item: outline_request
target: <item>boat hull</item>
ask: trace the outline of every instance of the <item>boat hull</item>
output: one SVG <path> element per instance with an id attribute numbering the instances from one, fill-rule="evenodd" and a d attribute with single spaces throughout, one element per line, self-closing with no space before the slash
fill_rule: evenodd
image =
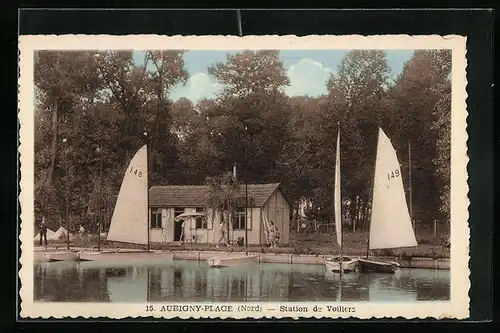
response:
<path id="1" fill-rule="evenodd" d="M 335 259 L 325 260 L 325 263 L 326 269 L 335 273 L 339 273 L 341 270 L 341 266 L 344 273 L 348 273 L 353 272 L 358 270 L 358 261 L 357 259 L 353 259 L 347 258 L 346 260 L 342 260 L 342 264 L 338 258 L 333 258 Z"/>
<path id="2" fill-rule="evenodd" d="M 258 259 L 258 255 L 251 255 L 247 256 L 220 256 L 214 257 L 207 259 L 207 264 L 212 268 L 216 268 L 233 267 L 250 264 L 256 263 Z"/>
<path id="3" fill-rule="evenodd" d="M 64 252 L 62 252 L 46 253 L 45 256 L 46 260 L 50 262 L 59 261 L 79 261 L 81 260 L 80 256 L 80 252 L 68 251 Z"/>
<path id="4" fill-rule="evenodd" d="M 174 255 L 170 252 L 157 251 L 151 252 L 139 251 L 135 250 L 127 251 L 105 251 L 97 251 L 89 252 L 85 251 L 80 254 L 80 260 L 89 261 L 103 261 L 124 262 L 128 262 L 150 260 L 172 260 Z"/>
<path id="5" fill-rule="evenodd" d="M 398 270 L 399 266 L 399 264 L 395 262 L 385 262 L 375 261 L 363 259 L 358 259 L 359 265 L 359 269 L 361 273 L 386 273 L 393 274 Z"/>

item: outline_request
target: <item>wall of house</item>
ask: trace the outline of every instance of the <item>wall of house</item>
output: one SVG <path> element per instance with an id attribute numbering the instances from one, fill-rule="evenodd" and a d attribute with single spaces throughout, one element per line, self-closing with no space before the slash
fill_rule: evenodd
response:
<path id="1" fill-rule="evenodd" d="M 248 238 L 248 244 L 260 244 L 260 229 L 261 225 L 260 218 L 260 208 L 249 208 L 247 217 L 248 231 L 247 230 Z M 229 235 L 231 241 L 236 241 L 240 237 L 245 237 L 245 230 L 233 230 L 231 224 L 231 229 Z"/>
<path id="2" fill-rule="evenodd" d="M 264 206 L 263 214 L 266 214 L 269 222 L 273 221 L 278 230 L 280 238 L 278 243 L 289 243 L 290 217 L 290 212 L 291 208 L 289 204 L 284 197 L 280 191 L 275 191 L 270 197 Z M 262 239 L 262 243 L 265 243 L 264 227 L 262 227 L 261 235 Z"/>
<path id="3" fill-rule="evenodd" d="M 162 234 L 162 229 L 160 228 L 152 228 L 149 230 L 150 234 L 150 238 L 152 243 L 161 243 L 163 235 Z M 161 222 L 163 226 L 167 223 L 169 222 L 167 221 L 168 215 L 168 208 L 160 208 L 161 210 L 161 217 L 162 221 Z M 149 212 L 149 221 L 151 221 L 152 210 L 154 210 L 158 209 L 156 208 L 151 209 L 150 207 Z M 169 230 L 167 229 L 167 230 L 166 238 L 168 242 L 169 236 L 168 232 Z M 172 240 L 173 238 L 173 230 L 172 232 Z"/>
<path id="4" fill-rule="evenodd" d="M 216 212 L 213 222 L 210 211 L 207 218 L 207 228 L 196 229 L 196 220 L 192 218 L 185 220 L 184 227 L 184 238 L 186 242 L 206 243 L 210 243 L 214 244 L 218 242 L 220 237 L 220 226 L 221 216 L 220 212 Z M 165 232 L 160 228 L 152 228 L 150 231 L 151 242 L 161 243 L 163 237 L 165 242 L 174 242 L 175 232 L 175 223 L 183 223 L 174 221 L 174 207 L 161 208 L 162 218 L 162 227 L 166 229 L 165 237 L 161 235 Z M 249 213 L 247 217 L 247 222 L 249 227 L 248 234 L 248 244 L 258 244 L 262 243 L 260 235 L 261 223 L 260 214 L 261 208 L 248 208 Z M 245 237 L 245 230 L 233 230 L 231 224 L 229 232 L 229 237 L 230 241 L 236 241 L 238 237 Z M 196 207 L 187 207 L 183 210 L 188 213 L 196 212 Z M 151 208 L 150 210 L 150 220 L 151 218 Z"/>
<path id="5" fill-rule="evenodd" d="M 161 207 L 162 221 L 162 228 L 154 228 L 151 229 L 151 241 L 160 243 L 162 242 L 175 242 L 175 232 L 176 224 L 182 224 L 182 221 L 178 222 L 174 221 L 175 215 L 175 208 L 171 207 Z M 196 221 L 194 218 L 190 218 L 184 221 L 184 239 L 187 241 L 195 241 L 199 243 L 206 243 L 207 235 L 208 230 L 208 238 L 210 241 L 210 237 L 213 231 L 211 227 L 212 223 L 208 220 L 208 229 L 196 229 Z M 183 212 L 191 213 L 196 211 L 196 207 L 185 207 Z M 166 228 L 166 232 L 162 229 Z"/>

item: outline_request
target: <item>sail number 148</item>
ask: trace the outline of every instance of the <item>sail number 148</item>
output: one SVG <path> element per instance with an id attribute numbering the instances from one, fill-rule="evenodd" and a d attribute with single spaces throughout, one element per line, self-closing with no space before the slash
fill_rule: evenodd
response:
<path id="1" fill-rule="evenodd" d="M 390 180 L 392 178 L 396 178 L 400 176 L 400 174 L 399 170 L 395 170 L 390 173 L 387 173 L 388 180 Z"/>
<path id="2" fill-rule="evenodd" d="M 143 174 L 141 170 L 140 172 L 136 167 L 134 170 L 134 167 L 131 167 L 129 171 L 130 173 L 134 173 L 135 174 L 139 176 L 137 177 L 142 177 Z"/>

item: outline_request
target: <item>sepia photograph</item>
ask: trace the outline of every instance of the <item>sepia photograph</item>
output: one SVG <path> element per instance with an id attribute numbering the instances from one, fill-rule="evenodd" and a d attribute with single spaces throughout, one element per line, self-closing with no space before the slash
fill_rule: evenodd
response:
<path id="1" fill-rule="evenodd" d="M 407 36 L 384 45 L 382 36 L 376 44 L 368 36 L 335 42 L 293 37 L 258 37 L 237 43 L 229 37 L 187 38 L 185 43 L 143 41 L 136 44 L 129 37 L 108 37 L 111 43 L 88 37 L 75 44 L 79 36 L 66 37 L 73 44 L 56 43 L 58 36 L 51 36 L 53 42 L 26 43 L 25 60 L 30 67 L 27 77 L 21 65 L 21 81 L 31 85 L 20 110 L 22 158 L 28 158 L 23 165 L 21 203 L 25 211 L 22 219 L 23 285 L 29 304 L 39 310 L 25 310 L 33 317 L 50 315 L 41 305 L 52 304 L 65 313 L 63 308 L 98 303 L 103 316 L 120 316 L 121 305 L 133 304 L 137 316 L 183 316 L 206 312 L 206 317 L 299 317 L 304 313 L 324 317 L 370 317 L 376 315 L 367 304 L 390 305 L 385 316 L 402 315 L 399 311 L 416 311 L 416 316 L 442 316 L 428 307 L 443 305 L 443 313 L 468 314 L 467 206 L 465 79 L 465 39 L 433 37 L 428 40 Z"/>

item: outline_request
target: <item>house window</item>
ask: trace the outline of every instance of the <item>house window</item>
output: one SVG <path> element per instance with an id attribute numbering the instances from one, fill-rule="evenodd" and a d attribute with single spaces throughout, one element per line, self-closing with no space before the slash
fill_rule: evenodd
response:
<path id="1" fill-rule="evenodd" d="M 196 217 L 196 229 L 207 229 L 207 220 L 205 217 L 199 216 L 200 217 Z M 204 212 L 204 208 L 202 207 L 196 207 L 196 212 L 198 213 L 202 213 Z"/>
<path id="2" fill-rule="evenodd" d="M 207 221 L 205 217 L 197 217 L 196 220 L 196 229 L 207 229 Z"/>
<path id="3" fill-rule="evenodd" d="M 174 210 L 174 217 L 176 217 L 185 212 L 185 208 L 181 207 L 175 207 Z"/>
<path id="4" fill-rule="evenodd" d="M 160 228 L 162 227 L 161 223 L 162 219 L 161 209 L 153 209 L 151 215 L 151 228 Z"/>
<path id="5" fill-rule="evenodd" d="M 245 208 L 237 208 L 236 211 L 236 216 L 234 217 L 233 224 L 233 230 L 245 230 L 246 221 L 245 214 Z"/>

